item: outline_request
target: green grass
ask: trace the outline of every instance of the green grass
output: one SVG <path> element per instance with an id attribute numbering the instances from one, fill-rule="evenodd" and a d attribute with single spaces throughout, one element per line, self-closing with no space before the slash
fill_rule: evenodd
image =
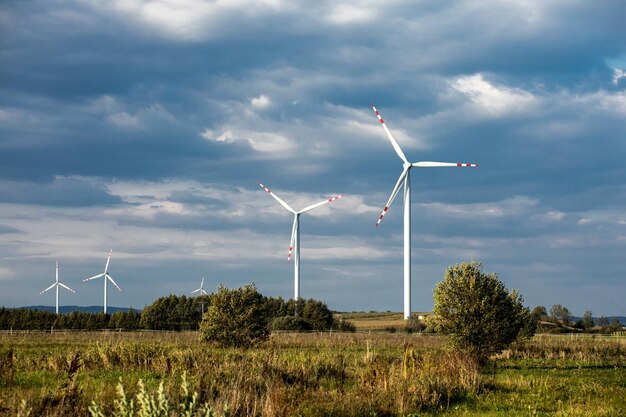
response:
<path id="1" fill-rule="evenodd" d="M 404 416 L 626 416 L 626 339 L 560 336 L 540 337 L 504 352 L 481 371 L 463 356 L 446 351 L 444 337 L 397 333 L 315 334 L 275 334 L 264 345 L 247 350 L 215 348 L 200 342 L 197 333 L 24 333 L 0 336 L 0 415 L 36 415 L 89 415 L 88 408 L 93 401 L 104 415 L 112 415 L 119 403 L 119 382 L 137 410 L 140 397 L 167 400 L 171 415 L 183 415 L 183 407 L 191 407 L 198 416 L 210 408 L 219 416 L 226 407 L 233 416 Z M 183 387 L 183 376 L 188 380 L 188 393 Z M 197 403 L 191 400 L 195 391 Z M 157 394 L 162 383 L 163 393 Z"/>

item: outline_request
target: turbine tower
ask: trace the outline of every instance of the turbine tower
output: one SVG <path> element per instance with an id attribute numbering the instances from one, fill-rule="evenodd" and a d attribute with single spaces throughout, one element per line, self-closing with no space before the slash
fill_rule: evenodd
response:
<path id="1" fill-rule="evenodd" d="M 294 300 L 298 300 L 300 297 L 300 220 L 300 215 L 320 206 L 327 204 L 344 196 L 342 195 L 335 196 L 323 201 L 308 206 L 299 211 L 294 210 L 293 208 L 281 199 L 263 184 L 259 183 L 260 187 L 269 193 L 277 202 L 294 215 L 291 238 L 288 255 L 288 263 L 290 260 L 293 251 L 294 255 Z"/>
<path id="2" fill-rule="evenodd" d="M 84 282 L 102 277 L 104 277 L 104 304 L 103 306 L 105 315 L 107 312 L 107 281 L 110 280 L 117 289 L 121 292 L 121 288 L 116 284 L 111 275 L 108 274 L 108 268 L 112 253 L 112 248 L 108 255 L 108 256 L 103 273 L 84 279 L 83 282 Z"/>
<path id="3" fill-rule="evenodd" d="M 411 312 L 411 213 L 410 180 L 410 170 L 415 167 L 420 168 L 451 167 L 477 167 L 477 164 L 440 162 L 422 161 L 413 163 L 409 162 L 399 145 L 387 127 L 384 121 L 375 106 L 371 105 L 395 151 L 403 163 L 403 169 L 377 222 L 375 227 L 378 227 L 400 189 L 404 184 L 404 320 L 409 319 Z"/>
<path id="4" fill-rule="evenodd" d="M 58 261 L 56 261 L 56 278 L 55 283 L 54 283 L 40 293 L 40 295 L 44 294 L 44 293 L 53 288 L 56 287 L 56 313 L 58 316 L 59 312 L 59 287 L 62 287 L 72 292 L 72 293 L 76 293 L 75 291 L 59 281 L 59 268 Z"/>
<path id="5" fill-rule="evenodd" d="M 208 293 L 204 290 L 203 285 L 204 281 L 204 277 L 202 277 L 201 286 L 197 289 L 191 292 L 191 294 L 198 292 L 201 293 L 198 295 L 202 296 L 203 295 L 207 295 Z"/>

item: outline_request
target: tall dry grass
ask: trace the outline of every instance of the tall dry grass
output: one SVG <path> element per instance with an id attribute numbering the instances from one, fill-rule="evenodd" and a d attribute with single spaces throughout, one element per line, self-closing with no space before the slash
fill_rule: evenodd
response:
<path id="1" fill-rule="evenodd" d="M 161 334 L 139 333 L 79 334 L 59 333 L 33 336 L 22 334 L 13 339 L 0 335 L 2 345 L 12 349 L 13 381 L 20 380 L 10 388 L 13 395 L 0 395 L 0 408 L 15 414 L 29 410 L 36 415 L 68 415 L 68 405 L 72 406 L 77 415 L 86 415 L 91 408 L 93 415 L 122 415 L 116 411 L 123 402 L 134 404 L 134 412 L 138 414 L 143 400 L 166 401 L 174 408 L 168 410 L 168 415 L 185 415 L 180 405 L 188 404 L 195 392 L 194 414 L 226 410 L 233 416 L 343 415 L 348 416 L 368 414 L 391 415 L 443 407 L 481 389 L 482 382 L 477 365 L 457 354 L 444 352 L 441 338 L 412 335 L 356 334 L 276 334 L 262 346 L 246 350 L 211 348 L 199 341 L 194 333 Z M 0 378 L 9 379 L 9 371 L 4 371 Z"/>

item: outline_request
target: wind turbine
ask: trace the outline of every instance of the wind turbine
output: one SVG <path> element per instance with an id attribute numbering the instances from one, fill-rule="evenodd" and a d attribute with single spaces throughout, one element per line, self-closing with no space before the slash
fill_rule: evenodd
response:
<path id="1" fill-rule="evenodd" d="M 197 289 L 191 292 L 191 294 L 198 292 L 201 293 L 198 295 L 202 296 L 203 295 L 207 295 L 208 293 L 204 290 L 203 285 L 204 281 L 204 277 L 202 277 L 201 286 Z"/>
<path id="2" fill-rule="evenodd" d="M 121 292 L 121 289 L 116 283 L 113 279 L 108 273 L 108 268 L 112 253 L 112 248 L 108 255 L 108 256 L 103 273 L 84 279 L 83 282 L 84 282 L 102 277 L 104 277 L 104 313 L 107 314 L 107 281 L 110 280 L 117 289 Z"/>
<path id="3" fill-rule="evenodd" d="M 403 162 L 403 169 L 377 222 L 375 227 L 378 227 L 400 189 L 404 184 L 404 320 L 409 319 L 411 311 L 411 208 L 410 185 L 410 172 L 412 168 L 459 167 L 477 167 L 479 164 L 438 162 L 422 161 L 413 163 L 409 162 L 399 145 L 387 127 L 384 121 L 375 106 L 372 104 L 373 109 L 388 137 L 395 151 Z"/>
<path id="4" fill-rule="evenodd" d="M 59 281 L 59 270 L 58 261 L 56 261 L 56 276 L 55 283 L 54 283 L 40 293 L 40 295 L 44 294 L 44 293 L 53 288 L 56 287 L 56 313 L 58 316 L 59 312 L 59 287 L 62 287 L 76 294 L 76 292 L 75 291 Z"/>
<path id="5" fill-rule="evenodd" d="M 320 206 L 327 204 L 344 196 L 342 195 L 335 196 L 325 200 L 308 206 L 299 211 L 294 210 L 291 206 L 281 199 L 262 183 L 259 183 L 260 187 L 269 193 L 277 202 L 294 215 L 291 238 L 288 255 L 288 262 L 290 261 L 293 250 L 294 254 L 294 300 L 298 300 L 300 297 L 300 224 L 300 215 Z"/>

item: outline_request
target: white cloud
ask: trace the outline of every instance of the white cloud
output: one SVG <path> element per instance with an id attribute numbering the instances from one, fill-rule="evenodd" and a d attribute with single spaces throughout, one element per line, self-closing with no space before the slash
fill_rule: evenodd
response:
<path id="1" fill-rule="evenodd" d="M 320 248 L 304 248 L 302 253 L 305 253 L 307 259 L 314 260 L 348 260 L 346 259 L 368 261 L 378 259 L 388 258 L 394 255 L 394 254 L 387 250 L 382 250 L 377 248 L 365 246 L 339 246 L 332 240 L 327 240 L 327 246 Z"/>
<path id="2" fill-rule="evenodd" d="M 454 89 L 468 96 L 471 101 L 476 105 L 484 109 L 492 115 L 499 116 L 513 112 L 523 111 L 530 107 L 535 101 L 535 97 L 531 94 L 521 89 L 502 86 L 497 86 L 485 80 L 482 74 L 477 74 L 469 76 L 461 77 L 452 82 L 451 85 Z"/>
<path id="3" fill-rule="evenodd" d="M 274 153 L 275 157 L 288 156 L 280 152 L 292 151 L 296 146 L 296 143 L 285 136 L 276 133 L 249 131 L 243 130 L 227 129 L 221 132 L 217 132 L 207 128 L 199 135 L 205 139 L 213 141 L 226 143 L 243 142 L 247 143 L 253 150 L 263 153 Z"/>
<path id="4" fill-rule="evenodd" d="M 155 126 L 164 122 L 172 124 L 177 122 L 177 118 L 159 103 L 153 103 L 133 109 L 129 109 L 127 105 L 115 97 L 108 95 L 102 95 L 89 103 L 85 108 L 86 111 L 91 112 L 104 117 L 107 122 L 121 129 L 134 130 L 144 129 L 149 126 Z"/>
<path id="5" fill-rule="evenodd" d="M 360 143 L 365 139 L 381 148 L 386 147 L 393 152 L 393 149 L 384 131 L 371 108 L 357 108 L 357 109 L 334 105 L 326 103 L 324 107 L 332 114 L 324 118 L 320 123 L 331 132 L 340 132 L 342 141 L 349 140 L 354 140 Z M 399 116 L 389 115 L 392 124 L 388 124 L 386 116 L 385 119 L 387 125 L 393 135 L 404 151 L 408 149 L 427 149 L 429 146 L 426 140 L 419 137 L 415 137 L 407 132 L 406 124 L 411 122 L 411 120 L 404 120 L 399 118 Z"/>
<path id="6" fill-rule="evenodd" d="M 614 71 L 613 78 L 613 82 L 616 86 L 618 84 L 620 79 L 622 78 L 626 78 L 626 71 L 622 70 L 624 69 L 614 68 L 613 73 Z"/>
<path id="7" fill-rule="evenodd" d="M 231 29 L 239 25 L 232 25 L 232 21 L 241 19 L 258 17 L 269 14 L 279 13 L 289 7 L 289 3 L 278 0 L 218 0 L 214 1 L 194 0 L 115 0 L 104 2 L 93 0 L 82 0 L 96 9 L 102 10 L 108 13 L 121 16 L 159 36 L 182 41 L 194 41 L 221 36 L 223 32 L 232 33 Z"/>
<path id="8" fill-rule="evenodd" d="M 326 14 L 326 18 L 330 23 L 339 25 L 358 24 L 366 23 L 372 21 L 376 15 L 375 4 L 366 1 L 365 4 L 360 4 L 348 3 L 338 4 L 332 3 L 329 13 Z"/>
<path id="9" fill-rule="evenodd" d="M 621 92 L 611 93 L 604 91 L 600 91 L 596 93 L 581 97 L 581 101 L 595 105 L 595 107 L 600 109 L 626 115 L 626 92 Z"/>
<path id="10" fill-rule="evenodd" d="M 170 214 L 182 216 L 196 214 L 197 212 L 180 203 L 164 200 L 166 201 L 156 201 L 149 203 L 131 206 L 124 208 L 116 208 L 104 210 L 104 214 L 112 217 L 116 217 L 121 215 L 133 217 L 146 218 L 152 219 L 161 214 Z"/>
<path id="11" fill-rule="evenodd" d="M 254 150 L 261 152 L 276 152 L 292 150 L 296 145 L 287 138 L 278 134 L 273 133 L 255 132 L 250 132 L 248 138 L 246 139 Z"/>
<path id="12" fill-rule="evenodd" d="M 496 202 L 484 203 L 458 204 L 434 203 L 423 203 L 422 206 L 434 212 L 441 213 L 447 216 L 452 216 L 462 218 L 497 218 L 515 216 L 526 213 L 538 205 L 538 200 L 525 196 L 515 196 L 515 197 Z"/>
<path id="13" fill-rule="evenodd" d="M 532 217 L 533 219 L 534 220 L 544 222 L 558 222 L 562 221 L 565 217 L 566 214 L 564 212 L 556 211 L 548 211 L 550 212 L 541 213 L 536 215 Z"/>
<path id="14" fill-rule="evenodd" d="M 250 102 L 253 107 L 261 109 L 269 107 L 271 104 L 271 99 L 265 95 L 261 95 L 257 98 L 253 98 Z"/>
<path id="15" fill-rule="evenodd" d="M 133 116 L 124 111 L 120 113 L 116 113 L 111 115 L 107 117 L 107 121 L 117 126 L 122 128 L 133 129 L 137 129 L 141 128 L 141 124 L 137 116 Z"/>
<path id="16" fill-rule="evenodd" d="M 608 226 L 613 231 L 619 230 L 619 227 L 614 226 L 622 226 L 626 225 L 626 216 L 619 210 L 596 210 L 594 211 L 589 211 L 582 213 L 580 218 L 577 222 L 578 225 L 599 225 Z"/>
<path id="17" fill-rule="evenodd" d="M 102 95 L 91 101 L 88 107 L 88 110 L 96 112 L 104 112 L 111 113 L 119 110 L 121 107 L 116 98 L 110 95 Z"/>

